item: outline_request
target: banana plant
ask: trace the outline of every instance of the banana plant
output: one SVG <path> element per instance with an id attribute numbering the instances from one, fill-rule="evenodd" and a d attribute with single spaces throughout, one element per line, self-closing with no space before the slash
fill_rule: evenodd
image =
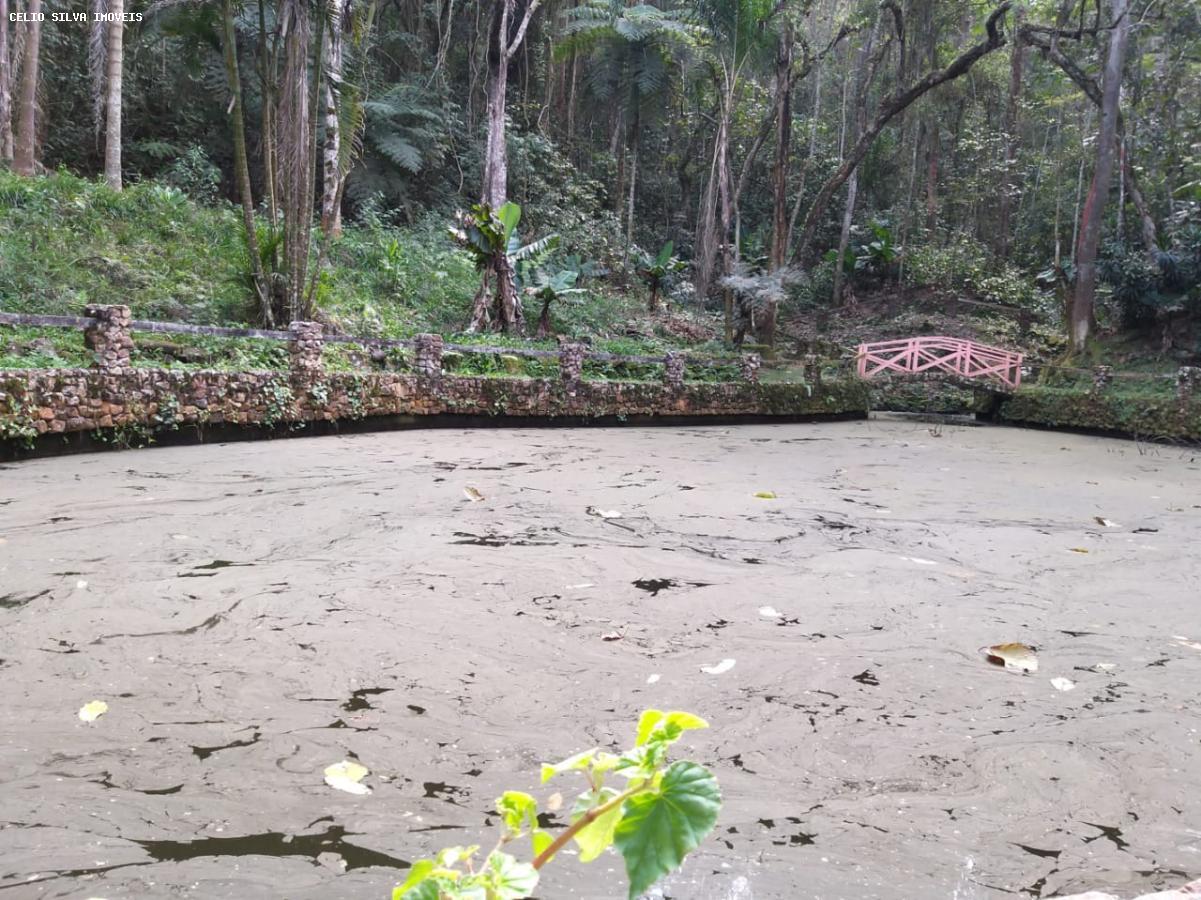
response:
<path id="1" fill-rule="evenodd" d="M 673 255 L 674 243 L 669 240 L 663 246 L 655 258 L 646 257 L 644 264 L 639 270 L 639 274 L 650 289 L 649 311 L 653 312 L 657 310 L 659 295 L 664 284 L 673 274 L 682 270 L 686 267 L 686 263 Z"/>
<path id="2" fill-rule="evenodd" d="M 542 301 L 536 336 L 540 338 L 546 337 L 551 330 L 549 316 L 551 305 L 556 301 L 563 302 L 571 297 L 583 294 L 584 290 L 575 286 L 579 275 L 578 271 L 570 269 L 562 269 L 551 274 L 540 266 L 536 266 L 530 269 L 523 270 L 522 277 L 524 292 Z"/>
<path id="3" fill-rule="evenodd" d="M 716 824 L 722 801 L 717 779 L 706 769 L 693 761 L 667 762 L 668 749 L 688 731 L 709 727 L 704 720 L 687 712 L 646 710 L 638 721 L 634 747 L 618 755 L 594 747 L 555 764 L 542 764 L 541 782 L 573 772 L 584 777 L 587 786 L 570 807 L 570 825 L 553 837 L 539 826 L 538 802 L 530 794 L 508 790 L 495 803 L 504 828 L 496 847 L 479 860 L 479 846 L 445 848 L 435 858 L 415 861 L 405 882 L 393 888 L 392 900 L 519 900 L 533 896 L 543 867 L 571 842 L 575 842 L 580 862 L 590 863 L 614 845 L 623 858 L 628 879 L 628 900 L 642 896 L 654 883 L 681 865 L 686 855 L 698 847 Z M 524 863 L 503 849 L 524 837 L 530 840 L 533 861 Z"/>
<path id="4" fill-rule="evenodd" d="M 524 333 L 524 315 L 516 283 L 516 268 L 519 263 L 539 256 L 554 248 L 558 239 L 554 234 L 522 246 L 516 229 L 521 217 L 521 207 L 512 201 L 494 209 L 486 204 L 473 205 L 470 212 L 456 212 L 456 225 L 449 229 L 450 239 L 471 254 L 481 275 L 481 283 L 474 300 L 471 320 L 467 330 L 472 333 L 487 327 L 491 318 L 488 306 L 493 306 L 496 322 L 501 331 Z M 494 297 L 490 291 L 490 282 L 495 275 L 497 287 Z"/>

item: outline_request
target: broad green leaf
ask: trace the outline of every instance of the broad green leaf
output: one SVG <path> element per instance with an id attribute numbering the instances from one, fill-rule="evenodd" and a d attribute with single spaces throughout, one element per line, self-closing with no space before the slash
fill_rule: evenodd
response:
<path id="1" fill-rule="evenodd" d="M 456 846 L 445 848 L 439 852 L 436 858 L 439 866 L 447 868 L 451 867 L 462 861 L 469 860 L 479 849 L 479 845 L 474 845 L 470 846 Z"/>
<path id="2" fill-rule="evenodd" d="M 511 855 L 500 852 L 493 852 L 487 860 L 485 874 L 487 884 L 496 900 L 521 900 L 532 895 L 537 885 L 539 877 L 538 871 L 529 863 L 520 862 Z"/>
<path id="3" fill-rule="evenodd" d="M 670 742 L 675 742 L 685 731 L 709 728 L 708 723 L 703 719 L 690 713 L 679 711 L 671 711 L 666 713 L 662 721 L 656 729 L 656 733 L 660 733 Z"/>
<path id="4" fill-rule="evenodd" d="M 593 758 L 597 753 L 597 747 L 574 755 L 556 764 L 542 764 L 541 771 L 541 780 L 544 784 L 556 775 L 567 771 L 587 769 Z"/>
<path id="5" fill-rule="evenodd" d="M 408 876 L 404 882 L 396 887 L 394 893 L 398 891 L 402 896 L 405 891 L 426 880 L 432 871 L 436 868 L 437 864 L 434 860 L 424 859 L 413 863 L 409 871 Z"/>
<path id="6" fill-rule="evenodd" d="M 506 791 L 496 802 L 496 809 L 501 815 L 511 835 L 515 835 L 521 832 L 527 822 L 536 823 L 537 811 L 537 802 L 531 795 L 517 791 Z"/>
<path id="7" fill-rule="evenodd" d="M 716 778 L 704 768 L 695 763 L 680 760 L 668 768 L 657 791 L 637 795 L 626 802 L 625 813 L 615 830 L 615 842 L 624 858 L 629 879 L 629 899 L 635 900 L 660 878 L 680 866 L 687 854 L 697 847 L 714 826 L 721 806 L 721 796 Z"/>
<path id="8" fill-rule="evenodd" d="M 521 206 L 509 200 L 496 210 L 494 214 L 502 224 L 503 228 L 503 241 L 507 244 L 509 238 L 519 222 L 521 217 Z"/>
<path id="9" fill-rule="evenodd" d="M 579 858 L 581 862 L 589 862 L 600 856 L 613 842 L 615 829 L 622 817 L 623 805 L 619 804 L 612 809 L 599 817 L 579 831 L 573 838 L 580 849 Z M 573 824 L 594 808 L 610 801 L 620 794 L 611 788 L 603 788 L 599 791 L 589 791 L 579 795 L 573 807 L 571 819 Z"/>

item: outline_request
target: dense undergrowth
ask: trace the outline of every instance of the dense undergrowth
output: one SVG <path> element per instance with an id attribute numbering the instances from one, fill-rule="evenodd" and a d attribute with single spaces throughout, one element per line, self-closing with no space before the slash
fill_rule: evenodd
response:
<path id="1" fill-rule="evenodd" d="M 252 324 L 254 316 L 239 212 L 225 202 L 201 203 L 165 183 L 143 182 L 116 193 L 100 183 L 61 172 L 30 180 L 0 170 L 0 309 L 16 312 L 78 315 L 85 304 L 127 304 L 137 318 L 204 324 Z M 328 326 L 349 334 L 402 338 L 421 332 L 443 333 L 460 342 L 507 346 L 557 346 L 554 336 L 542 341 L 492 334 L 462 335 L 479 278 L 470 258 L 447 239 L 444 222 L 431 217 L 401 228 L 369 212 L 358 222 L 350 223 L 333 247 L 315 293 L 320 315 Z M 714 334 L 710 316 L 690 316 L 682 338 L 670 319 L 645 315 L 646 297 L 641 286 L 592 277 L 582 282 L 583 292 L 551 309 L 553 334 L 591 342 L 597 349 L 615 353 L 659 353 L 682 345 L 705 352 L 719 352 L 717 343 L 689 338 Z M 143 363 L 178 367 L 281 368 L 287 364 L 282 347 L 270 342 L 174 337 L 149 341 L 141 356 Z M 77 333 L 52 329 L 0 329 L 0 367 L 83 366 L 90 362 Z M 330 348 L 329 363 L 334 369 L 362 364 L 363 352 Z M 500 365 L 484 357 L 481 368 Z"/>

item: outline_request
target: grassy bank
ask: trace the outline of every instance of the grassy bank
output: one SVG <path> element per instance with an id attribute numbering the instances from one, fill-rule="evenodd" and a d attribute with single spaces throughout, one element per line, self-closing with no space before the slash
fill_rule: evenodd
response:
<path id="1" fill-rule="evenodd" d="M 0 171 L 0 309 L 13 312 L 78 315 L 85 304 L 127 304 L 137 318 L 215 325 L 254 325 L 254 311 L 240 213 L 227 203 L 200 204 L 173 187 L 146 181 L 116 193 L 103 184 L 61 172 L 30 180 Z M 540 342 L 492 335 L 461 336 L 479 280 L 471 260 L 448 240 L 443 222 L 431 219 L 403 229 L 374 218 L 349 225 L 332 247 L 315 294 L 321 320 L 345 333 L 401 338 L 425 331 L 492 345 L 555 346 L 554 339 Z M 621 285 L 601 277 L 583 280 L 584 293 L 552 309 L 554 333 L 591 342 L 597 349 L 617 353 L 656 353 L 678 347 L 717 352 L 712 325 L 702 317 L 648 317 L 641 285 Z M 238 369 L 280 368 L 287 362 L 270 342 L 155 337 L 142 352 L 141 364 Z M 51 329 L 0 328 L 0 368 L 60 367 L 89 364 L 79 334 Z M 527 317 L 536 320 L 538 309 L 530 308 Z"/>
<path id="2" fill-rule="evenodd" d="M 1116 386 L 1104 392 L 1094 393 L 1083 387 L 1062 387 L 1034 386 L 1024 387 L 1001 404 L 998 417 L 1001 421 L 1058 428 L 1071 428 L 1122 434 L 1154 440 L 1201 440 L 1201 397 L 1195 397 L 1185 405 L 1177 400 L 1169 382 L 1165 381 L 1143 386 Z"/>

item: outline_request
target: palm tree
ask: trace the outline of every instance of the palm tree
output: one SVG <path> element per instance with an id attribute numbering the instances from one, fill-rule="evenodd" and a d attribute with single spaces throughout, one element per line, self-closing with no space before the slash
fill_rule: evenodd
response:
<path id="1" fill-rule="evenodd" d="M 625 121 L 624 152 L 619 156 L 615 200 L 619 212 L 626 193 L 624 181 L 626 176 L 625 157 L 629 156 L 626 244 L 627 255 L 633 237 L 639 142 L 645 116 L 664 108 L 672 65 L 703 37 L 704 30 L 691 21 L 687 10 L 664 10 L 648 5 L 625 6 L 618 0 L 588 0 L 584 4 L 566 12 L 566 40 L 557 51 L 557 55 L 586 54 L 589 64 L 585 74 L 585 86 L 594 97 L 613 106 L 615 126 L 615 148 L 621 125 Z"/>

